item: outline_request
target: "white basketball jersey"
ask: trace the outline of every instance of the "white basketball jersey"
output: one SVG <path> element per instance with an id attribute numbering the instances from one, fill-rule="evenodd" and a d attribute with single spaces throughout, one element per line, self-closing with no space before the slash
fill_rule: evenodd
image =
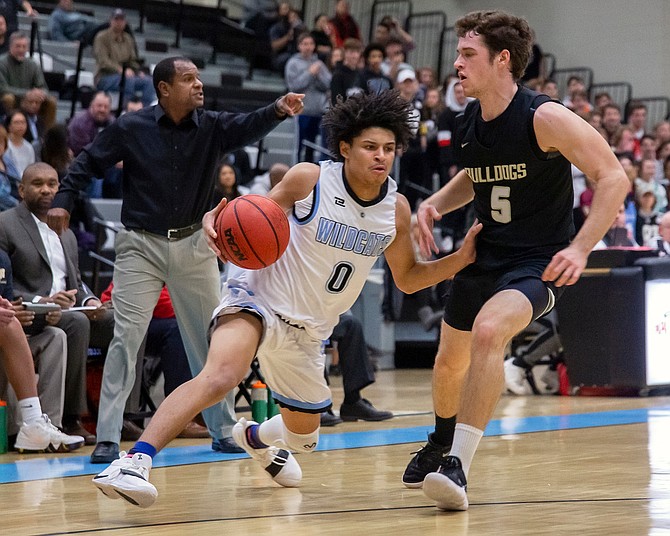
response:
<path id="1" fill-rule="evenodd" d="M 343 164 L 323 160 L 317 185 L 309 196 L 295 204 L 293 212 L 289 217 L 291 236 L 287 250 L 277 262 L 264 269 L 247 273 L 251 286 L 282 317 L 303 326 L 314 338 L 323 339 L 329 337 L 341 314 L 351 307 L 359 295 L 374 263 L 395 237 L 396 182 L 390 177 L 383 186 L 379 198 L 369 202 L 358 199 L 343 179 Z"/>

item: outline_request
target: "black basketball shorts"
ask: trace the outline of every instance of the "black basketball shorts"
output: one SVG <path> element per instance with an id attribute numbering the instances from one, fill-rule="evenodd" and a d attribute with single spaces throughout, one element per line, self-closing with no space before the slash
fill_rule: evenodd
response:
<path id="1" fill-rule="evenodd" d="M 549 261 L 542 262 L 529 262 L 511 269 L 498 271 L 484 270 L 473 264 L 456 275 L 446 296 L 444 320 L 447 324 L 455 329 L 463 331 L 471 331 L 475 318 L 485 303 L 494 295 L 502 290 L 515 289 L 519 291 L 527 297 L 532 306 L 534 320 L 548 313 L 554 306 L 556 301 L 563 292 L 564 287 L 555 287 L 552 283 L 542 281 L 541 274 Z"/>

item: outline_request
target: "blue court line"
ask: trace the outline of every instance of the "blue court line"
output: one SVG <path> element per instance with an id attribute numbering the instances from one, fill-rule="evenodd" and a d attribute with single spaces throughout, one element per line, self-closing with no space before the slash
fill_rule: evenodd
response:
<path id="1" fill-rule="evenodd" d="M 656 418 L 670 418 L 670 406 L 590 413 L 527 417 L 521 418 L 504 418 L 490 422 L 485 432 L 484 436 L 495 436 L 632 424 L 644 423 Z M 89 463 L 89 456 L 63 455 L 53 455 L 35 458 L 28 455 L 24 458 L 13 462 L 0 463 L 0 484 L 7 483 L 96 474 L 106 466 Z M 321 435 L 317 450 L 323 451 L 425 442 L 427 435 L 433 430 L 432 426 L 327 434 Z M 208 443 L 204 445 L 166 448 L 158 454 L 154 460 L 153 467 L 166 467 L 190 464 L 207 463 L 245 458 L 247 454 L 225 454 L 213 452 Z"/>

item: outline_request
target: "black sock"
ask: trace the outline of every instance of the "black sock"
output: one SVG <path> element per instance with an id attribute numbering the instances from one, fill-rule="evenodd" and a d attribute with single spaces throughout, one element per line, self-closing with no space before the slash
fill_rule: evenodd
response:
<path id="1" fill-rule="evenodd" d="M 358 390 L 350 393 L 345 392 L 344 397 L 343 404 L 352 405 L 359 401 L 361 399 L 360 390 L 359 392 Z"/>
<path id="2" fill-rule="evenodd" d="M 456 415 L 448 418 L 439 417 L 436 413 L 435 418 L 436 423 L 435 430 L 429 437 L 432 442 L 445 447 L 452 446 L 456 423 Z"/>

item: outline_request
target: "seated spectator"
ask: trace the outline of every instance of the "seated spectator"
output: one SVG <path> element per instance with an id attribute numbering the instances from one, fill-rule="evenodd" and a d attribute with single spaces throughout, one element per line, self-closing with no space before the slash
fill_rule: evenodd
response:
<path id="1" fill-rule="evenodd" d="M 593 250 L 598 250 L 613 247 L 634 247 L 638 245 L 635 241 L 631 233 L 626 225 L 626 208 L 624 204 L 622 204 L 610 228 L 601 240 L 594 246 Z"/>
<path id="2" fill-rule="evenodd" d="M 376 27 L 372 41 L 379 43 L 384 47 L 390 39 L 395 39 L 401 41 L 406 52 L 411 51 L 414 47 L 414 42 L 412 36 L 407 32 L 405 30 L 397 18 L 390 15 L 384 15 Z"/>
<path id="3" fill-rule="evenodd" d="M 445 103 L 448 108 L 454 112 L 457 113 L 464 111 L 467 104 L 473 99 L 466 96 L 459 79 L 457 78 L 448 83 L 445 95 Z"/>
<path id="4" fill-rule="evenodd" d="M 111 124 L 115 119 L 111 111 L 111 97 L 104 92 L 100 91 L 95 94 L 87 109 L 76 113 L 68 124 L 68 140 L 69 146 L 75 157 L 80 153 L 83 148 L 94 140 L 98 133 Z"/>
<path id="5" fill-rule="evenodd" d="M 393 412 L 376 409 L 369 400 L 362 398 L 360 391 L 375 382 L 374 368 L 369 356 L 361 322 L 349 312 L 340 316 L 339 322 L 335 327 L 330 338 L 331 342 L 336 344 L 339 368 L 342 375 L 344 394 L 344 399 L 340 407 L 340 419 L 336 418 L 331 412 L 324 412 L 321 417 L 321 424 L 327 426 L 335 425 L 342 421 L 355 421 L 359 420 L 376 422 L 393 418 Z"/>
<path id="6" fill-rule="evenodd" d="M 647 115 L 647 107 L 642 101 L 632 101 L 628 107 L 628 124 L 631 128 L 634 134 L 636 142 L 635 152 L 634 154 L 636 159 L 640 159 L 641 157 L 639 148 L 640 142 L 645 134 Z"/>
<path id="7" fill-rule="evenodd" d="M 553 79 L 549 78 L 543 81 L 540 91 L 554 100 L 559 100 L 559 96 L 558 85 Z"/>
<path id="8" fill-rule="evenodd" d="M 14 163 L 17 171 L 21 177 L 26 167 L 36 161 L 35 151 L 32 145 L 24 138 L 27 130 L 27 121 L 24 113 L 19 110 L 15 110 L 6 115 L 5 124 L 8 134 L 7 153 Z"/>
<path id="9" fill-rule="evenodd" d="M 44 128 L 48 128 L 54 124 L 56 116 L 56 99 L 48 94 L 48 88 L 41 68 L 33 59 L 25 57 L 28 51 L 29 39 L 25 33 L 19 31 L 11 34 L 9 41 L 9 51 L 0 57 L 0 97 L 6 113 L 18 107 L 20 99 L 29 94 L 40 101 L 39 114 L 43 120 Z"/>
<path id="10" fill-rule="evenodd" d="M 244 0 L 243 7 L 243 13 L 242 22 L 245 27 L 255 32 L 257 37 L 262 40 L 268 39 L 268 32 L 271 26 L 277 21 L 278 15 L 278 7 L 275 0 Z"/>
<path id="11" fill-rule="evenodd" d="M 49 17 L 48 26 L 50 38 L 55 41 L 84 41 L 94 31 L 98 24 L 94 17 L 79 12 L 74 9 L 74 4 L 73 0 L 59 0 L 57 5 Z"/>
<path id="12" fill-rule="evenodd" d="M 13 446 L 21 452 L 70 452 L 84 445 L 84 437 L 64 434 L 53 424 L 49 416 L 43 412 L 41 400 L 38 395 L 38 384 L 35 380 L 35 367 L 30 347 L 14 306 L 5 296 L 12 296 L 11 264 L 5 251 L 0 251 L 0 362 L 7 378 L 18 400 L 18 434 Z M 51 396 L 51 402 L 56 404 L 56 412 L 62 398 L 62 384 L 63 372 L 56 368 L 43 373 L 42 390 L 47 382 L 51 385 L 47 390 L 47 396 Z M 10 422 L 8 430 L 10 434 L 14 431 Z M 54 417 L 59 424 L 57 412 Z M 59 350 L 63 351 L 62 344 Z"/>
<path id="13" fill-rule="evenodd" d="M 0 55 L 5 54 L 9 49 L 9 35 L 7 32 L 7 25 L 4 16 L 0 15 Z"/>
<path id="14" fill-rule="evenodd" d="M 658 233 L 659 231 L 659 236 L 657 240 L 656 246 L 659 252 L 659 256 L 670 256 L 670 212 L 666 212 L 660 219 Z"/>
<path id="15" fill-rule="evenodd" d="M 585 119 L 592 110 L 592 105 L 589 103 L 588 98 L 586 91 L 577 91 L 572 94 L 571 101 L 571 105 L 570 109 L 574 112 L 581 117 Z"/>
<path id="16" fill-rule="evenodd" d="M 419 83 L 419 87 L 417 97 L 420 101 L 424 101 L 427 90 L 437 87 L 436 72 L 430 67 L 422 67 L 416 70 L 417 79 Z"/>
<path id="17" fill-rule="evenodd" d="M 314 22 L 314 27 L 310 33 L 314 39 L 316 46 L 316 53 L 321 61 L 328 65 L 330 62 L 330 58 L 333 48 L 331 37 L 332 33 L 332 29 L 327 15 L 323 13 L 316 15 Z"/>
<path id="18" fill-rule="evenodd" d="M 360 61 L 362 49 L 361 41 L 351 38 L 345 41 L 344 46 L 344 57 L 343 61 L 334 66 L 330 87 L 331 104 L 335 105 L 337 102 L 337 98 L 341 96 L 345 100 L 350 96 L 364 90 L 359 85 L 361 72 L 358 67 Z"/>
<path id="19" fill-rule="evenodd" d="M 24 137 L 33 146 L 36 156 L 40 154 L 41 147 L 44 141 L 44 135 L 46 131 L 45 125 L 43 119 L 39 114 L 41 103 L 40 97 L 33 92 L 28 92 L 21 100 L 20 109 L 25 115 L 27 123 L 27 128 Z"/>
<path id="20" fill-rule="evenodd" d="M 372 43 L 365 47 L 363 55 L 365 66 L 360 76 L 360 82 L 357 84 L 366 92 L 372 94 L 377 94 L 394 87 L 392 80 L 382 72 L 381 66 L 384 59 L 384 49 L 380 44 Z"/>
<path id="21" fill-rule="evenodd" d="M 260 195 L 267 195 L 269 191 L 281 181 L 286 173 L 289 169 L 288 165 L 281 163 L 274 163 L 267 172 L 256 177 L 250 184 L 250 193 Z"/>
<path id="22" fill-rule="evenodd" d="M 605 104 L 601 109 L 602 113 L 602 127 L 606 135 L 606 139 L 611 146 L 613 146 L 613 140 L 614 136 L 622 124 L 622 119 L 620 107 L 614 103 Z"/>
<path id="23" fill-rule="evenodd" d="M 8 143 L 8 135 L 6 129 L 0 125 L 0 211 L 6 210 L 15 207 L 19 202 L 18 185 L 20 182 L 20 175 L 13 161 L 6 151 Z"/>
<path id="24" fill-rule="evenodd" d="M 438 126 L 439 118 L 445 107 L 441 99 L 440 91 L 436 88 L 429 88 L 426 92 L 423 101 L 423 106 L 420 111 L 421 115 L 420 133 L 421 137 L 421 143 L 426 159 L 426 178 L 425 182 L 428 187 L 432 189 L 432 179 L 434 175 L 439 173 L 440 163 L 440 154 L 438 138 L 438 134 L 439 130 Z"/>
<path id="25" fill-rule="evenodd" d="M 656 164 L 657 172 L 656 170 L 655 180 L 668 188 L 670 184 L 670 175 L 667 164 L 670 157 L 670 141 L 668 141 L 660 144 L 656 152 Z"/>
<path id="26" fill-rule="evenodd" d="M 88 411 L 86 396 L 86 364 L 89 345 L 106 351 L 113 334 L 114 322 L 112 314 L 82 282 L 78 267 L 79 259 L 76 238 L 69 228 L 60 237 L 46 225 L 46 216 L 59 186 L 58 175 L 55 169 L 45 163 L 37 163 L 27 167 L 18 189 L 23 201 L 17 207 L 0 213 L 0 247 L 9 254 L 13 266 L 15 294 L 22 296 L 25 302 L 42 303 L 53 302 L 61 306 L 64 312 L 57 326 L 65 331 L 67 338 L 67 365 L 63 427 L 66 433 L 84 436 L 87 444 L 95 444 L 95 436 L 85 429 L 80 420 L 81 415 Z M 70 311 L 71 307 L 84 305 L 97 307 L 89 311 Z"/>
<path id="27" fill-rule="evenodd" d="M 652 189 L 656 197 L 656 203 L 654 207 L 654 210 L 661 213 L 666 211 L 668 206 L 667 193 L 664 186 L 654 180 L 656 169 L 656 163 L 655 159 L 645 159 L 640 162 L 639 175 L 635 180 L 635 189 L 636 193 L 646 189 Z"/>
<path id="28" fill-rule="evenodd" d="M 215 188 L 213 206 L 219 203 L 224 197 L 229 202 L 236 198 L 249 193 L 249 189 L 238 184 L 236 170 L 232 165 L 224 161 L 218 168 L 218 179 Z"/>
<path id="29" fill-rule="evenodd" d="M 661 214 L 654 209 L 656 203 L 656 199 L 654 189 L 648 186 L 643 186 L 638 189 L 636 193 L 637 209 L 636 230 L 635 237 L 636 241 L 640 246 L 655 247 L 657 238 Z"/>
<path id="30" fill-rule="evenodd" d="M 304 109 L 298 117 L 298 144 L 296 161 L 314 162 L 314 149 L 308 146 L 304 146 L 304 159 L 300 160 L 303 149 L 303 141 L 314 143 L 320 132 L 321 120 L 328 104 L 328 97 L 332 76 L 330 71 L 315 53 L 315 44 L 314 39 L 310 33 L 304 32 L 298 37 L 298 45 L 299 53 L 292 56 L 286 64 L 285 73 L 285 81 L 289 91 L 303 94 Z"/>
<path id="31" fill-rule="evenodd" d="M 391 79 L 395 80 L 400 71 L 405 70 L 409 70 L 414 71 L 414 67 L 406 62 L 406 53 L 402 42 L 398 39 L 390 38 L 384 47 L 385 53 L 385 58 L 381 66 L 382 72 Z"/>
<path id="32" fill-rule="evenodd" d="M 164 396 L 166 397 L 183 383 L 192 379 L 192 375 L 184 347 L 175 313 L 167 287 L 164 285 L 156 305 L 147 332 L 144 352 L 145 358 L 145 368 L 153 377 L 146 379 L 150 382 L 162 373 L 164 378 Z M 210 438 L 207 428 L 192 420 L 177 437 L 184 438 Z M 110 283 L 101 296 L 101 303 L 111 302 L 113 295 L 113 283 Z M 151 359 L 156 358 L 156 366 L 152 367 L 146 362 L 147 358 Z"/>
<path id="33" fill-rule="evenodd" d="M 666 120 L 660 122 L 655 125 L 653 133 L 656 140 L 659 145 L 664 143 L 670 141 L 670 121 Z"/>
<path id="34" fill-rule="evenodd" d="M 635 142 L 634 134 L 630 126 L 626 125 L 620 125 L 619 127 L 612 137 L 611 141 L 613 150 L 617 155 L 622 154 L 629 154 L 633 159 Z"/>
<path id="35" fill-rule="evenodd" d="M 18 30 L 18 11 L 22 8 L 29 17 L 37 17 L 37 12 L 32 7 L 30 3 L 26 0 L 4 0 L 0 2 L 0 14 L 5 19 L 7 27 L 7 31 L 9 35 Z"/>
<path id="36" fill-rule="evenodd" d="M 111 110 L 111 97 L 107 92 L 99 91 L 94 96 L 87 109 L 76 113 L 68 124 L 68 144 L 75 158 L 81 152 L 83 148 L 94 140 L 97 135 L 114 121 L 115 117 Z M 92 198 L 121 198 L 122 168 L 120 164 L 104 170 L 103 175 L 93 182 L 87 194 Z M 126 111 L 136 106 L 143 107 L 142 102 L 134 97 L 126 102 Z"/>
<path id="37" fill-rule="evenodd" d="M 352 38 L 362 40 L 359 26 L 353 17 L 350 13 L 349 0 L 337 0 L 335 7 L 335 15 L 330 21 L 332 29 L 332 39 L 334 47 L 342 47 L 347 38 Z"/>
<path id="38" fill-rule="evenodd" d="M 587 89 L 583 78 L 577 75 L 573 75 L 568 78 L 566 91 L 565 96 L 562 102 L 568 109 L 573 109 L 573 105 L 572 100 L 576 93 L 586 93 Z"/>
<path id="39" fill-rule="evenodd" d="M 286 64 L 291 57 L 298 51 L 297 42 L 298 36 L 306 29 L 297 10 L 291 9 L 289 2 L 281 2 L 279 6 L 279 19 L 270 29 L 269 34 L 270 44 L 272 51 L 272 65 L 275 70 L 284 74 Z"/>
<path id="40" fill-rule="evenodd" d="M 595 95 L 594 100 L 594 104 L 596 109 L 603 113 L 603 110 L 606 105 L 613 103 L 611 95 L 607 92 L 600 92 Z"/>
<path id="41" fill-rule="evenodd" d="M 156 100 L 156 94 L 153 84 L 152 78 L 141 69 L 142 65 L 137 55 L 137 48 L 134 38 L 126 30 L 127 23 L 125 13 L 120 9 L 115 9 L 112 14 L 109 28 L 101 31 L 95 36 L 93 47 L 97 66 L 97 71 L 95 78 L 98 89 L 104 91 L 120 91 L 121 74 L 125 72 L 125 82 L 124 99 L 130 99 L 138 95 L 144 105 L 148 106 Z"/>

